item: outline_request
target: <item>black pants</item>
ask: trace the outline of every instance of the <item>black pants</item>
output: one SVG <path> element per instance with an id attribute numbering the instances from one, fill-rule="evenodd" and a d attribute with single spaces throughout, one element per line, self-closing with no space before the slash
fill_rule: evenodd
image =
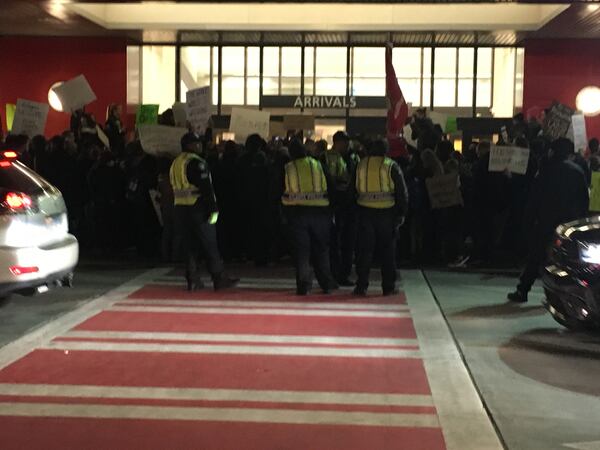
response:
<path id="1" fill-rule="evenodd" d="M 379 254 L 381 264 L 382 286 L 384 292 L 389 292 L 395 289 L 397 277 L 395 261 L 395 224 L 395 212 L 391 209 L 360 208 L 358 218 L 357 275 L 358 273 L 357 288 L 365 291 L 369 285 L 369 275 L 375 252 Z"/>
<path id="2" fill-rule="evenodd" d="M 525 266 L 523 271 L 520 276 L 519 283 L 517 287 L 518 290 L 526 293 L 530 291 L 535 281 L 539 276 L 540 270 L 542 265 L 546 259 L 547 248 L 551 241 L 553 234 L 548 232 L 544 233 L 532 233 Z"/>
<path id="3" fill-rule="evenodd" d="M 357 224 L 356 209 L 352 207 L 346 207 L 335 212 L 335 223 L 332 228 L 331 235 L 331 247 L 330 252 L 331 266 L 334 277 L 338 280 L 345 280 L 351 275 L 352 267 L 353 266 L 357 235 Z"/>
<path id="4" fill-rule="evenodd" d="M 308 291 L 312 286 L 312 280 L 310 262 L 312 261 L 319 286 L 323 289 L 331 289 L 335 284 L 331 276 L 329 254 L 329 244 L 331 220 L 331 213 L 329 208 L 309 207 L 291 207 L 286 210 L 289 226 L 289 230 L 296 271 L 296 282 L 298 291 Z"/>
<path id="5" fill-rule="evenodd" d="M 215 225 L 210 225 L 207 221 L 207 215 L 202 210 L 195 206 L 176 206 L 174 209 L 174 226 L 175 232 L 174 247 L 178 250 L 183 250 L 183 254 L 186 262 L 186 276 L 193 278 L 199 277 L 200 273 L 200 251 L 206 259 L 208 270 L 214 280 L 223 273 L 223 265 L 218 248 Z"/>

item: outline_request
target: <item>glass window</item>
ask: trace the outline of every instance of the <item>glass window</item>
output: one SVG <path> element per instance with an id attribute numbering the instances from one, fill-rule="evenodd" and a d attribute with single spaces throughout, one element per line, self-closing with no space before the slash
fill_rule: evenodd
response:
<path id="1" fill-rule="evenodd" d="M 524 58 L 525 48 L 517 48 L 516 53 L 515 81 L 514 104 L 515 108 L 523 108 L 523 94 L 524 72 Z"/>
<path id="2" fill-rule="evenodd" d="M 171 108 L 175 100 L 175 70 L 176 48 L 173 46 L 143 46 L 142 57 L 142 104 L 158 104 L 161 113 L 167 109 Z"/>
<path id="3" fill-rule="evenodd" d="M 421 48 L 393 48 L 392 60 L 399 84 L 406 101 L 414 106 L 421 106 Z"/>
<path id="4" fill-rule="evenodd" d="M 198 88 L 211 85 L 211 47 L 182 47 L 180 57 L 180 80 L 181 90 L 180 101 L 185 102 L 187 91 Z"/>
<path id="5" fill-rule="evenodd" d="M 381 47 L 352 48 L 352 84 L 351 95 L 364 96 L 385 96 L 385 48 Z"/>
<path id="6" fill-rule="evenodd" d="M 304 85 L 304 91 L 305 95 L 314 95 L 314 70 L 315 68 L 314 63 L 315 47 L 305 47 L 305 62 Z"/>
<path id="7" fill-rule="evenodd" d="M 316 47 L 316 78 L 315 95 L 346 95 L 346 53 L 347 51 L 346 47 Z"/>
<path id="8" fill-rule="evenodd" d="M 458 52 L 458 107 L 471 107 L 473 104 L 473 86 L 474 64 L 474 48 L 460 48 Z"/>
<path id="9" fill-rule="evenodd" d="M 443 107 L 450 107 L 455 106 L 456 86 L 457 52 L 457 48 L 435 48 L 434 79 L 434 106 Z"/>
<path id="10" fill-rule="evenodd" d="M 246 70 L 247 75 L 246 82 L 246 105 L 259 105 L 260 87 L 260 47 L 247 47 L 246 52 L 247 57 L 246 62 L 247 65 Z"/>
<path id="11" fill-rule="evenodd" d="M 279 47 L 264 47 L 263 52 L 263 95 L 279 95 Z"/>
<path id="12" fill-rule="evenodd" d="M 516 48 L 494 48 L 493 96 L 492 109 L 494 117 L 512 117 L 514 113 L 515 81 L 515 76 Z"/>
<path id="13" fill-rule="evenodd" d="M 491 107 L 492 103 L 492 48 L 478 48 L 477 75 L 477 107 Z"/>
<path id="14" fill-rule="evenodd" d="M 245 47 L 223 47 L 222 52 L 222 105 L 243 105 L 245 102 Z"/>
<path id="15" fill-rule="evenodd" d="M 281 47 L 281 95 L 296 95 L 300 94 L 301 74 L 301 47 Z"/>
<path id="16" fill-rule="evenodd" d="M 422 106 L 430 107 L 431 101 L 431 72 L 432 50 L 431 48 L 423 48 L 423 65 L 422 63 L 423 71 L 422 94 Z"/>
<path id="17" fill-rule="evenodd" d="M 136 105 L 140 103 L 140 46 L 127 46 L 127 103 L 131 105 Z"/>

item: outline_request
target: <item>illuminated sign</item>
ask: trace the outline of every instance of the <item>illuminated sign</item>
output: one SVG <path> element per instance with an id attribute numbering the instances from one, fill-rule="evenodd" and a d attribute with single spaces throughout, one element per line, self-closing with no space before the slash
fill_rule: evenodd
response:
<path id="1" fill-rule="evenodd" d="M 309 95 L 299 96 L 262 96 L 262 106 L 265 107 L 305 109 L 355 109 L 359 108 L 374 109 L 386 109 L 387 106 L 385 97 L 370 97 L 323 95 Z"/>

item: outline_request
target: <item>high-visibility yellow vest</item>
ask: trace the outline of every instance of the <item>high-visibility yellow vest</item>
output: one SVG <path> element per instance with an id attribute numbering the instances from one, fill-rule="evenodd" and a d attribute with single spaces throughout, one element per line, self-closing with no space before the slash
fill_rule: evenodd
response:
<path id="1" fill-rule="evenodd" d="M 187 176 L 187 167 L 190 161 L 195 160 L 203 160 L 200 156 L 196 154 L 187 152 L 182 152 L 173 162 L 170 169 L 170 182 L 173 189 L 174 199 L 174 204 L 182 206 L 190 206 L 194 205 L 200 196 L 198 188 L 189 182 Z"/>
<path id="2" fill-rule="evenodd" d="M 335 151 L 328 151 L 325 155 L 325 161 L 330 175 L 335 182 L 335 188 L 339 190 L 347 190 L 350 180 L 347 164 L 341 155 Z"/>
<path id="3" fill-rule="evenodd" d="M 395 185 L 391 175 L 391 171 L 395 162 L 389 158 L 381 156 L 371 156 L 362 160 L 358 165 L 356 177 L 356 187 L 358 194 L 358 198 L 357 202 L 360 206 L 379 209 L 390 208 L 395 205 Z"/>
<path id="4" fill-rule="evenodd" d="M 320 163 L 311 157 L 304 157 L 306 158 L 297 159 L 285 165 L 285 191 L 282 197 L 282 204 L 290 206 L 316 206 L 325 207 L 329 205 L 329 201 L 327 195 L 327 183 L 323 169 Z"/>

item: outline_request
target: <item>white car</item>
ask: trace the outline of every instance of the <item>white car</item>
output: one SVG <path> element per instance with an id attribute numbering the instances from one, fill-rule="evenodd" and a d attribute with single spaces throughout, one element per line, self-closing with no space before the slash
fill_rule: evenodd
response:
<path id="1" fill-rule="evenodd" d="M 16 152 L 4 151 L 0 154 L 0 297 L 5 297 L 13 293 L 29 295 L 45 292 L 51 287 L 64 286 L 71 286 L 74 269 L 78 262 L 79 254 L 79 246 L 76 238 L 68 233 L 68 223 L 66 207 L 61 192 L 36 173 L 16 160 Z"/>

